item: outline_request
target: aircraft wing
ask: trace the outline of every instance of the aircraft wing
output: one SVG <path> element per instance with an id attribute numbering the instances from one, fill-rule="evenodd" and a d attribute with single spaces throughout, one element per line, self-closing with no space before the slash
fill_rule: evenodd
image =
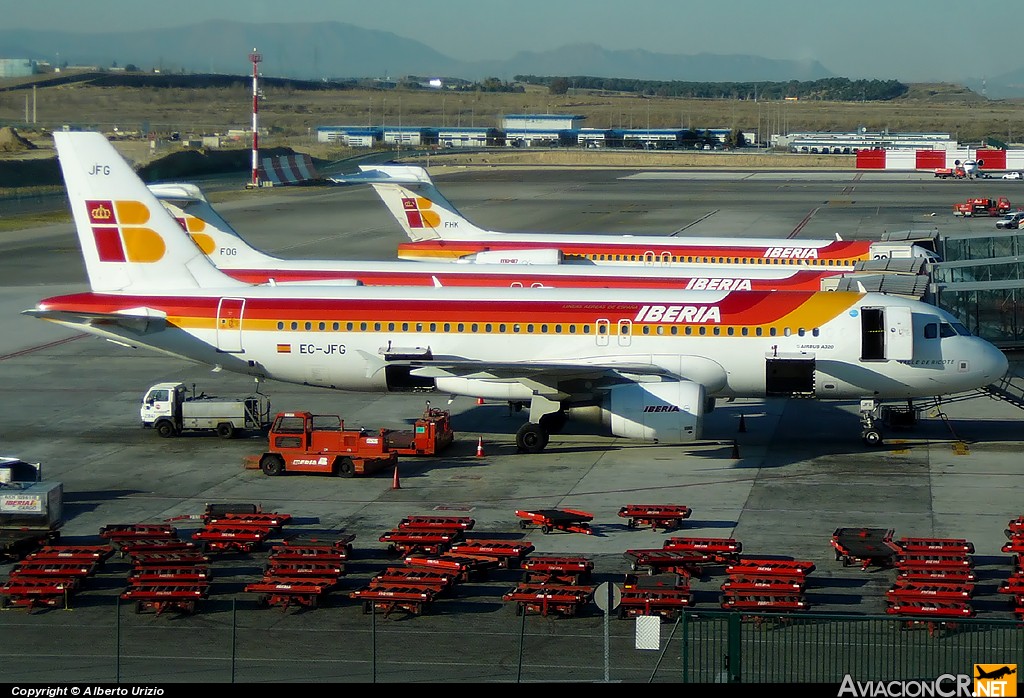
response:
<path id="1" fill-rule="evenodd" d="M 626 363 L 578 364 L 523 362 L 484 363 L 462 359 L 435 358 L 429 361 L 412 360 L 405 363 L 410 366 L 412 375 L 428 378 L 460 378 L 498 383 L 520 383 L 528 387 L 536 394 L 555 400 L 566 400 L 579 392 L 568 386 L 588 384 L 587 393 L 617 384 L 657 380 L 661 377 L 679 380 L 679 377 L 660 367 L 649 364 Z"/>

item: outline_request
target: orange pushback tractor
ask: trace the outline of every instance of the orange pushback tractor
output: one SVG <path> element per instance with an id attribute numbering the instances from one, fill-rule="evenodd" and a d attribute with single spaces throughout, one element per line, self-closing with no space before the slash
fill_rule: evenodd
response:
<path id="1" fill-rule="evenodd" d="M 383 470 L 393 469 L 398 459 L 398 452 L 388 446 L 384 430 L 370 431 L 363 429 L 350 430 L 345 428 L 344 422 L 338 415 L 315 415 L 309 412 L 283 412 L 277 414 L 269 432 L 268 449 L 260 458 L 259 465 L 265 475 L 274 476 L 286 473 L 315 473 L 350 477 L 374 474 Z"/>

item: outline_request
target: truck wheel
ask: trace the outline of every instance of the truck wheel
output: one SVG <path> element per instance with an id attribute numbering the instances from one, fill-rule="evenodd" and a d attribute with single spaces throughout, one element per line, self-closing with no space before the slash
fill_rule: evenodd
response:
<path id="1" fill-rule="evenodd" d="M 236 432 L 235 428 L 230 422 L 225 422 L 217 425 L 216 432 L 218 436 L 224 439 L 230 439 L 234 437 Z"/>
<path id="2" fill-rule="evenodd" d="M 269 454 L 262 457 L 260 461 L 260 467 L 264 474 L 268 476 L 279 476 L 284 470 L 284 465 L 283 461 L 278 455 Z"/>
<path id="3" fill-rule="evenodd" d="M 335 461 L 335 474 L 340 477 L 344 477 L 349 478 L 355 476 L 355 467 L 351 458 L 346 456 L 340 457 Z"/>
<path id="4" fill-rule="evenodd" d="M 159 422 L 156 426 L 156 431 L 158 435 L 164 438 L 168 438 L 176 435 L 176 430 L 172 422 L 166 420 Z"/>

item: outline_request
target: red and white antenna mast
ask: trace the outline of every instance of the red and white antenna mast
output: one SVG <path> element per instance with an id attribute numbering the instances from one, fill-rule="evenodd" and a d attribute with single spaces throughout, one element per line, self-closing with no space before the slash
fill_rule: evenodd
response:
<path id="1" fill-rule="evenodd" d="M 254 48 L 249 57 L 252 65 L 252 158 L 251 187 L 260 187 L 258 168 L 258 102 L 259 98 L 258 83 L 258 65 L 262 60 L 262 55 Z"/>

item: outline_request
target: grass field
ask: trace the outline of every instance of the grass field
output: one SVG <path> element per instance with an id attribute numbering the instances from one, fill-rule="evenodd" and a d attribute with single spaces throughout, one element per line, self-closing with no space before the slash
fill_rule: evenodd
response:
<path id="1" fill-rule="evenodd" d="M 868 130 L 948 132 L 963 143 L 976 143 L 989 136 L 1007 142 L 1024 141 L 1024 107 L 1016 101 L 993 101 L 952 85 L 914 85 L 906 98 L 887 102 L 769 102 L 746 100 L 698 100 L 618 95 L 577 94 L 551 95 L 545 88 L 529 87 L 525 93 L 497 93 L 414 90 L 334 90 L 311 91 L 266 87 L 260 105 L 260 125 L 270 131 L 266 145 L 312 145 L 318 125 L 456 126 L 497 127 L 506 113 L 554 113 L 583 115 L 585 126 L 600 128 L 726 128 L 757 132 L 760 136 L 797 131 L 850 131 L 863 126 Z M 13 125 L 21 130 L 50 130 L 67 124 L 106 131 L 210 134 L 251 127 L 251 83 L 241 77 L 236 87 L 207 89 L 96 87 L 83 83 L 43 88 L 0 91 L 0 125 Z"/>
<path id="2" fill-rule="evenodd" d="M 528 87 L 524 93 L 497 93 L 412 90 L 332 90 L 312 91 L 265 86 L 258 122 L 269 134 L 260 141 L 261 148 L 288 147 L 326 161 L 339 160 L 356 152 L 338 145 L 316 143 L 316 127 L 328 125 L 446 126 L 498 127 L 505 113 L 553 113 L 582 115 L 584 126 L 602 128 L 726 128 L 757 132 L 761 137 L 798 131 L 850 131 L 862 127 L 869 131 L 948 132 L 963 143 L 976 144 L 990 136 L 1009 143 L 1024 141 L 1024 105 L 1015 101 L 993 101 L 954 85 L 914 85 L 906 98 L 889 102 L 755 102 L 751 100 L 699 100 L 600 94 L 551 95 L 545 88 Z M 140 166 L 175 151 L 179 146 L 162 138 L 151 144 L 141 133 L 180 134 L 184 138 L 251 128 L 251 82 L 241 77 L 234 87 L 204 89 L 101 87 L 80 83 L 35 89 L 6 90 L 0 80 L 0 126 L 11 125 L 41 149 L 0 154 L 0 187 L 35 186 L 46 182 L 34 177 L 36 166 L 27 159 L 53 158 L 51 131 L 68 125 L 124 135 L 115 144 L 130 162 Z M 723 166 L 784 168 L 849 166 L 852 156 L 793 155 L 748 149 L 725 155 L 688 152 L 587 151 L 535 152 L 512 149 L 466 156 L 446 155 L 433 159 L 433 163 L 582 165 L 685 167 Z M 235 147 L 246 150 L 250 144 L 240 140 Z"/>

